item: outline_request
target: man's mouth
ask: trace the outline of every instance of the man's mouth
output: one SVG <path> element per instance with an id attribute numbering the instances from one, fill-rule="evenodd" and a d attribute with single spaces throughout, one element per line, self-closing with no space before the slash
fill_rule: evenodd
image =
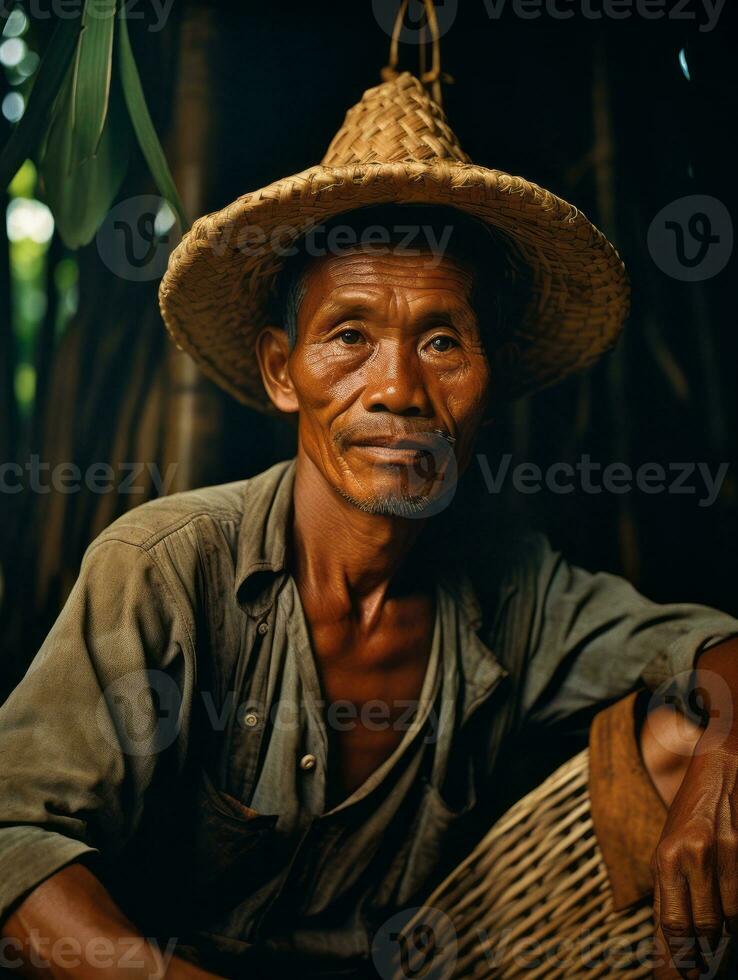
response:
<path id="1" fill-rule="evenodd" d="M 387 436 L 375 436 L 353 439 L 349 447 L 357 449 L 377 460 L 408 466 L 421 460 L 436 460 L 441 463 L 451 451 L 450 445 L 438 435 L 430 434 L 426 436 L 407 437 Z"/>
<path id="2" fill-rule="evenodd" d="M 381 437 L 374 436 L 370 437 L 353 440 L 353 445 L 375 448 L 384 448 L 392 450 L 405 450 L 432 451 L 434 447 L 438 445 L 438 440 L 426 438 L 415 438 Z"/>

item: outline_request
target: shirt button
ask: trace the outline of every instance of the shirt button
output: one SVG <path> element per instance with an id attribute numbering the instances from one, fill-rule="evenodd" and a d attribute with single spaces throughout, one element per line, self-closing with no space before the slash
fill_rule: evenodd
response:
<path id="1" fill-rule="evenodd" d="M 257 714 L 253 712 L 248 712 L 244 717 L 244 723 L 247 727 L 252 728 L 257 726 L 259 720 Z"/>
<path id="2" fill-rule="evenodd" d="M 302 770 L 309 771 L 315 768 L 316 762 L 316 756 L 310 753 L 303 756 L 300 761 L 300 767 Z"/>
<path id="3" fill-rule="evenodd" d="M 268 632 L 269 626 L 267 622 L 261 622 L 257 628 L 258 633 L 263 636 Z"/>

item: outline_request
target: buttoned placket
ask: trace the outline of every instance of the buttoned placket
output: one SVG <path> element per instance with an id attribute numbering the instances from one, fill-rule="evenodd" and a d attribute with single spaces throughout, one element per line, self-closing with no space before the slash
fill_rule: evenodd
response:
<path id="1" fill-rule="evenodd" d="M 305 708 L 311 723 L 308 728 L 310 742 L 304 745 L 302 756 L 294 761 L 301 771 L 314 782 L 311 795 L 316 802 L 318 815 L 324 812 L 326 796 L 326 778 L 328 762 L 328 741 L 324 716 L 321 708 L 323 697 L 318 673 L 310 643 L 306 620 L 296 583 L 289 576 L 285 587 L 292 590 L 293 610 L 287 625 L 290 647 L 295 657 L 305 696 Z"/>
<path id="2" fill-rule="evenodd" d="M 225 736 L 224 750 L 221 754 L 219 777 L 221 785 L 227 785 L 231 774 L 238 789 L 238 797 L 243 799 L 254 784 L 262 740 L 266 729 L 264 713 L 266 706 L 256 705 L 245 698 L 245 680 L 247 668 L 252 659 L 259 655 L 260 648 L 270 630 L 270 625 L 273 621 L 276 598 L 273 585 L 268 592 L 253 604 L 240 604 L 246 618 L 246 642 L 236 668 L 233 685 L 234 709 L 230 714 Z M 242 733 L 252 741 L 245 757 L 247 764 L 238 765 L 236 758 L 244 759 L 241 749 L 241 737 Z M 238 769 L 238 779 L 234 773 Z"/>
<path id="3" fill-rule="evenodd" d="M 322 694 L 314 656 L 309 639 L 304 612 L 295 583 L 291 580 L 295 604 L 288 628 L 306 693 L 306 707 L 312 717 L 317 745 L 313 750 L 308 745 L 299 765 L 305 771 L 311 772 L 317 767 L 320 771 L 320 799 L 319 816 L 327 816 L 344 809 L 360 800 L 378 785 L 408 747 L 427 719 L 434 701 L 429 685 L 433 684 L 432 672 L 440 670 L 442 638 L 440 634 L 441 613 L 439 605 L 441 598 L 437 589 L 436 596 L 432 654 L 436 659 L 434 664 L 429 661 L 420 698 L 420 714 L 413 720 L 412 729 L 407 732 L 393 753 L 355 792 L 329 811 L 325 811 L 326 793 L 326 778 L 328 762 L 328 741 L 325 717 L 322 708 Z"/>
<path id="4" fill-rule="evenodd" d="M 325 811 L 328 742 L 325 719 L 321 709 L 321 692 L 315 659 L 308 637 L 306 621 L 294 580 L 289 586 L 294 590 L 294 609 L 288 623 L 288 631 L 306 692 L 306 709 L 310 714 L 317 729 L 317 753 L 309 752 L 302 756 L 299 764 L 304 773 L 319 779 L 320 808 L 305 825 L 276 891 L 262 915 L 262 924 L 281 908 L 280 898 L 290 887 L 301 902 L 304 890 L 304 881 L 294 877 L 306 848 L 314 846 L 316 854 L 331 850 L 331 842 L 341 834 L 341 820 L 345 811 L 358 804 L 377 788 L 422 731 L 438 695 L 442 680 L 443 660 L 442 597 L 438 588 L 436 592 L 435 615 L 431 652 L 420 696 L 420 712 L 396 749 L 357 790 L 331 810 Z M 297 873 L 305 878 L 306 868 Z"/>
<path id="5" fill-rule="evenodd" d="M 283 870 L 277 887 L 260 914 L 258 927 L 263 928 L 272 916 L 280 914 L 281 900 L 304 851 L 319 830 L 320 816 L 325 808 L 327 753 L 327 737 L 323 718 L 320 710 L 321 692 L 319 680 L 310 645 L 306 622 L 296 585 L 292 577 L 287 577 L 284 587 L 291 590 L 293 613 L 287 620 L 287 636 L 290 649 L 296 659 L 298 670 L 305 695 L 304 705 L 311 722 L 312 737 L 316 739 L 316 744 L 304 746 L 305 751 L 295 762 L 304 777 L 311 780 L 313 799 L 319 801 L 317 808 L 307 815 L 301 826 L 288 863 Z"/>

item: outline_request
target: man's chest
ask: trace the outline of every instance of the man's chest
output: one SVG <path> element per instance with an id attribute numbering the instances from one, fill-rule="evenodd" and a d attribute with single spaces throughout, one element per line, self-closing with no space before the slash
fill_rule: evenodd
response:
<path id="1" fill-rule="evenodd" d="M 335 802 L 357 789 L 400 745 L 417 711 L 430 657 L 434 634 L 435 612 L 433 600 L 426 596 L 419 596 L 392 603 L 371 629 L 363 629 L 348 618 L 331 619 L 305 611 L 324 704 L 324 714 L 330 751 L 329 796 Z"/>

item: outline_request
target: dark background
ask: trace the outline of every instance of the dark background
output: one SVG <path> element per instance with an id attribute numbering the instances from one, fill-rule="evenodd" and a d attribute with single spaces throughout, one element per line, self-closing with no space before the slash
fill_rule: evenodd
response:
<path id="1" fill-rule="evenodd" d="M 445 1 L 438 13 L 452 22 L 442 38 L 442 65 L 456 80 L 444 89 L 445 110 L 465 150 L 479 163 L 523 175 L 575 203 L 605 231 L 620 250 L 633 282 L 633 310 L 621 345 L 591 372 L 511 407 L 485 435 L 479 451 L 514 453 L 514 462 L 576 461 L 584 452 L 600 463 L 686 462 L 731 463 L 720 497 L 712 507 L 698 507 L 704 486 L 692 476 L 696 494 L 517 494 L 511 499 L 577 563 L 625 574 L 653 599 L 700 601 L 738 614 L 734 567 L 737 537 L 734 257 L 721 273 L 702 283 L 688 284 L 662 273 L 647 249 L 647 229 L 662 206 L 690 194 L 711 194 L 735 214 L 736 57 L 727 5 L 714 30 L 706 32 L 703 4 L 691 0 L 682 19 L 643 20 L 634 9 L 629 19 L 586 19 L 580 3 L 558 2 L 575 17 L 523 19 L 508 5 L 499 19 L 489 17 L 483 0 Z M 217 209 L 240 194 L 319 161 L 348 107 L 377 82 L 390 45 L 385 30 L 395 3 L 177 4 L 162 32 L 130 28 L 146 91 L 185 203 L 196 213 Z M 7 273 L 0 282 L 3 373 L 2 459 L 25 462 L 34 451 L 45 461 L 74 461 L 83 469 L 95 461 L 135 460 L 178 463 L 173 489 L 247 477 L 293 452 L 292 429 L 239 406 L 193 372 L 167 345 L 155 301 L 156 283 L 124 283 L 103 266 L 93 243 L 74 255 L 79 267 L 79 307 L 60 337 L 41 328 L 36 342 L 37 394 L 30 416 L 18 411 L 12 393 L 13 348 Z M 0 555 L 2 574 L 0 693 L 17 681 L 47 631 L 74 580 L 85 546 L 114 516 L 154 494 L 151 486 L 141 495 L 2 494 Z M 134 159 L 120 198 L 153 190 L 142 161 Z M 401 47 L 401 67 L 416 69 L 418 47 L 410 43 Z M 31 25 L 42 49 L 49 25 Z M 678 61 L 683 48 L 689 69 L 688 81 Z M 50 256 L 67 254 L 52 240 Z"/>

